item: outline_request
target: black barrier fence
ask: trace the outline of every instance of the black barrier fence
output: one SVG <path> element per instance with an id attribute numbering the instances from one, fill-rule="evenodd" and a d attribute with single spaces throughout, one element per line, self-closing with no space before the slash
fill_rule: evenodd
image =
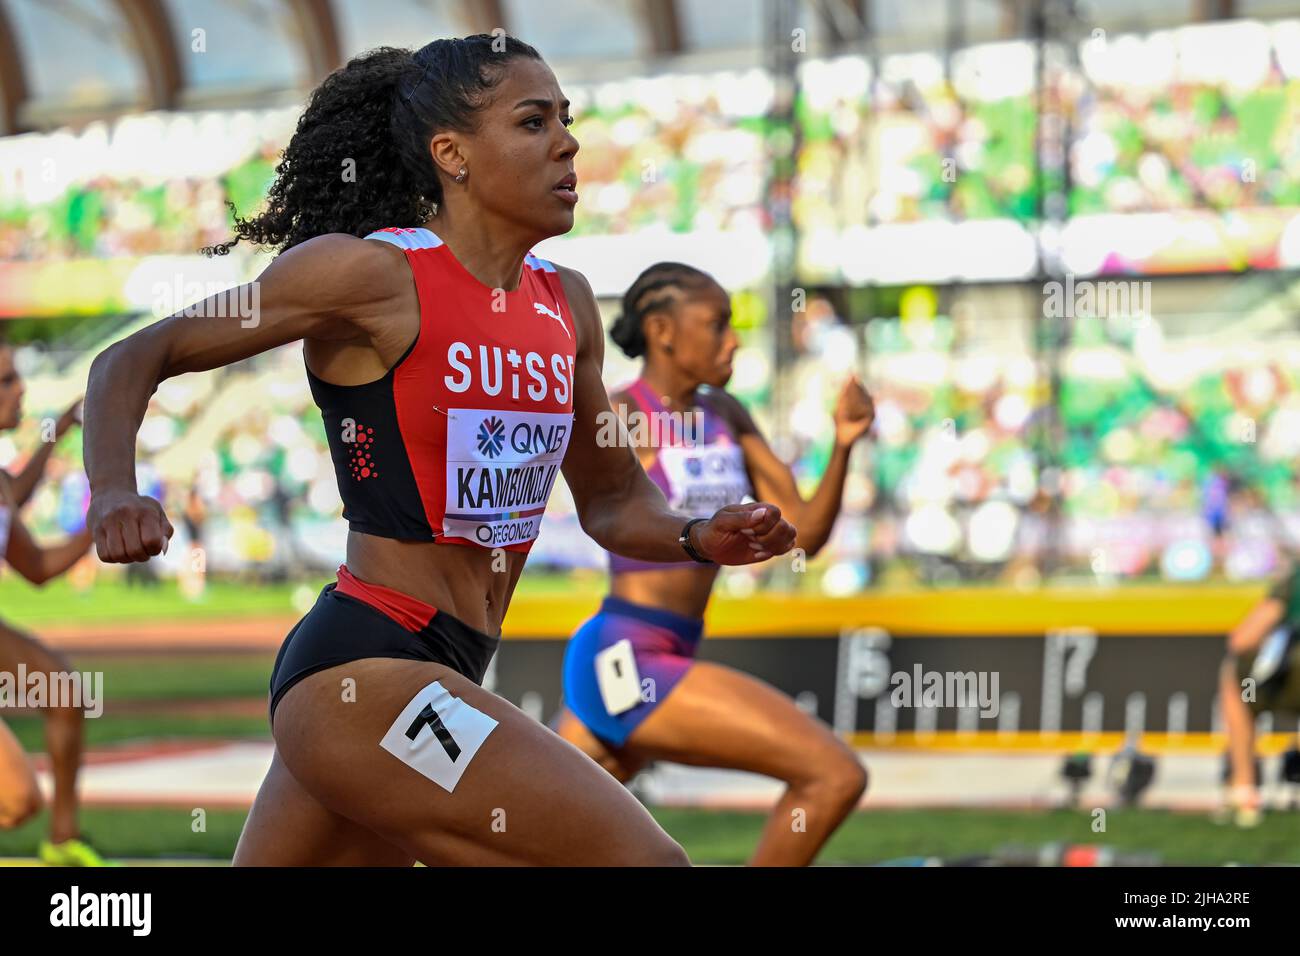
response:
<path id="1" fill-rule="evenodd" d="M 892 635 L 878 628 L 856 628 L 837 635 L 784 638 L 733 637 L 705 640 L 699 658 L 734 667 L 772 684 L 842 733 L 865 733 L 884 738 L 896 733 L 956 732 L 1017 734 L 1022 732 L 1191 734 L 1218 731 L 1218 674 L 1225 650 L 1222 636 L 1100 636 L 1086 628 L 1062 629 L 1034 637 Z M 539 719 L 549 720 L 560 706 L 564 640 L 511 639 L 498 652 L 485 684 Z M 1260 732 L 1296 730 L 1294 715 L 1261 715 Z"/>

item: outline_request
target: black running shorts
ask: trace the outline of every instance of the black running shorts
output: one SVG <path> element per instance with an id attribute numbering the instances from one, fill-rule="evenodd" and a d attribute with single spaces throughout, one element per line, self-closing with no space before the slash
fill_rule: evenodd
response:
<path id="1" fill-rule="evenodd" d="M 278 652 L 270 680 L 270 712 L 272 723 L 276 706 L 285 693 L 300 680 L 318 671 L 364 658 L 395 658 L 441 663 L 480 685 L 500 640 L 467 625 L 458 618 L 393 589 L 362 582 L 341 565 L 338 580 L 324 587 L 312 609 L 292 629 Z"/>

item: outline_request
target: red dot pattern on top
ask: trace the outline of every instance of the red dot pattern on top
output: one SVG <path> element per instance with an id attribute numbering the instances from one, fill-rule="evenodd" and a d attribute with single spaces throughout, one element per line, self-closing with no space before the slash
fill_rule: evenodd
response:
<path id="1" fill-rule="evenodd" d="M 357 422 L 355 429 L 355 435 L 349 455 L 349 466 L 354 479 L 358 481 L 367 478 L 378 477 L 379 472 L 375 469 L 371 451 L 374 441 L 374 429 Z"/>

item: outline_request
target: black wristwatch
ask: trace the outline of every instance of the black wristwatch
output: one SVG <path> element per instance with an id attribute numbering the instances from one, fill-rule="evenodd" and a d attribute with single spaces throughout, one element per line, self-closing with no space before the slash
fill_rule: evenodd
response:
<path id="1" fill-rule="evenodd" d="M 715 562 L 701 556 L 692 545 L 690 539 L 690 533 L 691 529 L 695 524 L 704 522 L 710 519 L 705 518 L 691 518 L 684 526 L 679 536 L 679 542 L 687 554 L 693 561 L 703 564 L 715 564 Z"/>

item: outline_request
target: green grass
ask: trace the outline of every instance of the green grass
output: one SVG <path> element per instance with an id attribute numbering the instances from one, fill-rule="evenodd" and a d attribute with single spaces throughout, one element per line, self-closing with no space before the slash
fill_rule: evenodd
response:
<path id="1" fill-rule="evenodd" d="M 950 859 L 985 854 L 1015 843 L 1033 848 L 1049 843 L 1102 845 L 1123 853 L 1158 853 L 1164 864 L 1201 865 L 1283 863 L 1300 863 L 1300 813 L 1269 813 L 1260 827 L 1249 831 L 1214 824 L 1204 815 L 1152 810 L 1109 810 L 1104 833 L 1092 833 L 1090 814 L 1062 810 L 1036 811 L 970 810 L 887 810 L 858 812 L 837 832 L 821 853 L 818 862 L 846 864 L 883 861 L 915 856 L 937 856 Z M 660 810 L 654 815 L 697 862 L 742 863 L 756 844 L 764 821 L 762 815 L 698 810 Z"/>
<path id="2" fill-rule="evenodd" d="M 259 652 L 217 655 L 151 654 L 96 655 L 78 656 L 72 661 L 77 670 L 103 672 L 104 713 L 101 717 L 84 721 L 87 746 L 95 747 L 149 739 L 271 739 L 264 710 L 274 655 Z M 215 701 L 237 699 L 253 702 L 257 717 L 238 714 L 134 713 L 127 710 L 132 703 L 158 701 Z M 44 751 L 43 722 L 39 716 L 3 717 L 28 752 Z"/>
<path id="3" fill-rule="evenodd" d="M 82 811 L 80 819 L 82 832 L 101 853 L 110 858 L 154 858 L 187 857 L 230 860 L 247 812 L 242 810 L 206 810 L 205 832 L 193 832 L 196 821 L 188 809 L 115 809 L 89 808 Z M 39 840 L 47 836 L 48 815 L 44 812 L 14 831 L 0 831 L 0 857 L 35 857 Z"/>
<path id="4" fill-rule="evenodd" d="M 160 715 L 134 715 L 119 717 L 106 716 L 85 722 L 85 745 L 91 748 L 141 742 L 176 739 L 195 740 L 271 740 L 267 716 L 214 715 L 194 716 Z M 5 722 L 28 753 L 45 752 L 43 721 L 38 717 L 6 718 Z"/>
<path id="5" fill-rule="evenodd" d="M 1090 815 L 1066 811 L 1025 812 L 980 810 L 884 810 L 859 812 L 849 819 L 820 855 L 819 864 L 867 864 L 914 856 L 960 857 L 988 853 L 1012 843 L 1034 847 L 1051 842 L 1104 845 L 1122 851 L 1159 853 L 1164 863 L 1194 865 L 1300 863 L 1300 814 L 1272 813 L 1257 830 L 1245 831 L 1212 824 L 1205 816 L 1145 810 L 1111 811 L 1106 833 L 1092 833 Z M 229 860 L 245 816 L 244 811 L 214 810 L 206 812 L 206 832 L 194 833 L 190 810 L 138 809 L 86 809 L 82 827 L 100 849 L 111 857 L 142 858 L 190 856 Z M 658 820 L 684 847 L 695 863 L 740 864 L 751 854 L 766 817 L 757 813 L 677 809 L 653 811 Z M 43 816 L 12 832 L 0 832 L 0 856 L 32 856 L 46 827 Z"/>
<path id="6" fill-rule="evenodd" d="M 77 655 L 73 661 L 76 670 L 103 672 L 103 689 L 107 712 L 110 716 L 114 701 L 177 700 L 208 700 L 232 698 L 264 698 L 267 693 L 274 653 L 239 653 L 213 654 Z"/>
<path id="7" fill-rule="evenodd" d="M 103 577 L 87 590 L 79 591 L 64 577 L 38 588 L 15 575 L 7 575 L 0 583 L 0 605 L 5 619 L 19 626 L 36 630 L 45 624 L 116 623 L 149 620 L 216 618 L 264 614 L 295 614 L 291 596 L 299 584 L 275 584 L 252 586 L 231 581 L 212 580 L 201 601 L 193 602 L 182 595 L 174 581 L 163 580 L 153 587 L 127 587 L 123 580 Z M 323 578 L 307 584 L 314 595 L 329 579 Z"/>
<path id="8" fill-rule="evenodd" d="M 293 593 L 304 586 L 313 598 L 334 575 L 325 575 L 301 583 L 254 584 L 212 578 L 202 599 L 194 603 L 182 595 L 174 580 L 161 580 L 152 587 L 128 587 L 123 578 L 102 575 L 90 589 L 78 592 L 65 577 L 38 588 L 15 575 L 9 574 L 0 579 L 0 608 L 6 621 L 38 632 L 42 625 L 96 624 L 130 622 L 141 620 L 193 620 L 281 614 L 294 617 L 300 613 L 293 604 Z M 607 581 L 602 574 L 594 573 L 576 575 L 531 573 L 522 578 L 515 595 L 559 595 L 589 592 L 594 598 L 602 593 Z"/>

